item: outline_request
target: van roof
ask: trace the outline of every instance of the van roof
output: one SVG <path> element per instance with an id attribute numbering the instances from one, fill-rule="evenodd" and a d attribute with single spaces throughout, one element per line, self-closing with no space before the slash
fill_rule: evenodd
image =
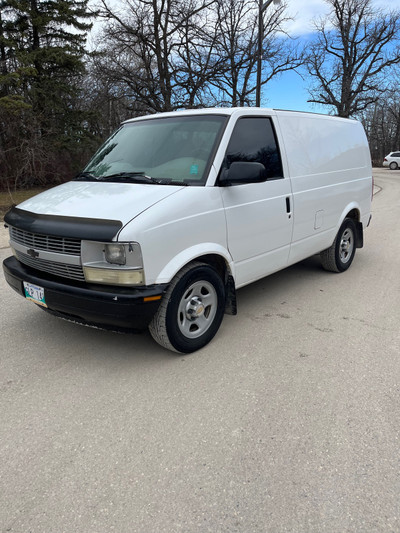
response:
<path id="1" fill-rule="evenodd" d="M 220 108 L 216 107 L 214 108 L 210 108 L 192 109 L 182 110 L 167 112 L 157 113 L 133 118 L 124 122 L 129 122 L 137 120 L 149 119 L 159 117 L 172 117 L 190 115 L 220 114 L 225 116 L 234 114 L 236 112 L 240 112 L 246 109 L 259 109 L 261 108 L 240 108 L 236 107 L 232 108 Z M 269 109 L 268 109 L 268 111 L 274 111 Z M 264 111 L 266 109 L 262 109 Z"/>
<path id="2" fill-rule="evenodd" d="M 140 120 L 148 120 L 160 117 L 166 118 L 170 117 L 215 114 L 227 116 L 238 114 L 257 114 L 259 113 L 271 115 L 288 114 L 311 115 L 317 117 L 322 117 L 340 120 L 355 120 L 353 119 L 345 119 L 332 115 L 303 111 L 289 110 L 269 108 L 253 107 L 217 107 L 211 108 L 192 109 L 158 113 L 137 117 L 124 121 L 124 123 L 128 123 Z"/>

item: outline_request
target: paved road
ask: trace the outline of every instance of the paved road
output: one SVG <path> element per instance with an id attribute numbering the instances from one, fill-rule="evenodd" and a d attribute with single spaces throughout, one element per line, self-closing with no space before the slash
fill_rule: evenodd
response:
<path id="1" fill-rule="evenodd" d="M 239 291 L 239 316 L 225 318 L 219 335 L 207 348 L 190 356 L 173 356 L 153 343 L 149 335 L 119 335 L 76 326 L 50 317 L 9 290 L 0 274 L 1 328 L 0 387 L 0 531 L 17 533 L 109 533 L 213 532 L 276 533 L 400 532 L 400 407 L 400 172 L 381 171 L 375 183 L 382 188 L 373 202 L 373 222 L 350 270 L 340 275 L 323 272 L 315 257 Z M 8 256 L 8 250 L 1 249 L 0 258 Z"/>

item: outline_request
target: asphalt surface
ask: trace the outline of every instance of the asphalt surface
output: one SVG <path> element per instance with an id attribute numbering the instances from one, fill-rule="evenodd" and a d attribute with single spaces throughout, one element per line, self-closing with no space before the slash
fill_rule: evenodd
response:
<path id="1" fill-rule="evenodd" d="M 342 275 L 323 272 L 316 256 L 239 291 L 237 317 L 226 316 L 214 342 L 191 356 L 175 356 L 157 346 L 148 335 L 120 335 L 82 327 L 53 318 L 9 289 L 0 273 L 0 531 L 18 533 L 106 532 L 133 533 L 201 533 L 206 532 L 277 533 L 400 532 L 400 222 L 400 171 L 377 170 L 372 224 L 365 232 L 365 247 L 357 252 L 352 268 Z M 0 259 L 10 255 L 3 231 L 0 242 Z"/>

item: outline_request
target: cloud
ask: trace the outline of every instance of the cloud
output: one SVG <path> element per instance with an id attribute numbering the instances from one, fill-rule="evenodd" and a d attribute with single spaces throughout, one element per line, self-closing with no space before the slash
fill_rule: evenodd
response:
<path id="1" fill-rule="evenodd" d="M 286 0 L 288 5 L 288 13 L 293 17 L 293 21 L 289 22 L 286 27 L 289 34 L 294 36 L 298 36 L 310 33 L 314 31 L 313 20 L 320 17 L 328 14 L 330 9 L 328 3 L 323 0 Z M 393 10 L 400 10 L 400 0 L 377 0 L 373 0 L 373 5 L 386 11 Z"/>
<path id="2" fill-rule="evenodd" d="M 290 35 L 300 35 L 312 32 L 314 28 L 312 22 L 317 17 L 326 15 L 329 11 L 328 5 L 322 0 L 298 0 L 295 2 L 288 0 L 288 12 L 293 17 L 293 21 L 289 22 L 287 28 Z"/>

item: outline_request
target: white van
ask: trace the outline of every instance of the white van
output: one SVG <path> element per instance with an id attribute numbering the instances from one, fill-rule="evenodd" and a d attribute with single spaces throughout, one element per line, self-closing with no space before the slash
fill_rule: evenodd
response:
<path id="1" fill-rule="evenodd" d="M 125 122 L 97 152 L 82 173 L 73 180 L 34 197 L 10 210 L 5 218 L 14 255 L 3 262 L 6 280 L 18 293 L 56 315 L 81 323 L 114 329 L 144 330 L 147 326 L 156 341 L 170 350 L 187 354 L 202 347 L 214 337 L 225 313 L 236 314 L 236 289 L 317 253 L 321 254 L 322 265 L 328 270 L 343 273 L 352 263 L 356 248 L 363 246 L 363 230 L 369 224 L 373 183 L 369 150 L 362 126 L 358 121 L 314 114 L 255 108 L 194 110 L 147 116 Z"/>

